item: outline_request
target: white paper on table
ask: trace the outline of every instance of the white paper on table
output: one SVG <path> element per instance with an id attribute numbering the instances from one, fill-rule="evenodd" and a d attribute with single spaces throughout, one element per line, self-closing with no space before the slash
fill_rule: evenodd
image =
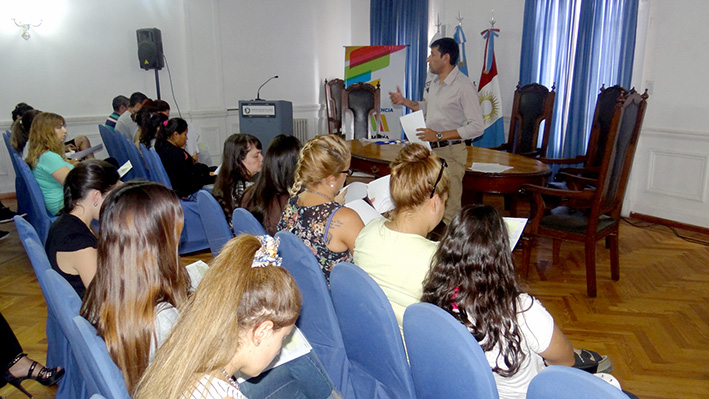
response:
<path id="1" fill-rule="evenodd" d="M 431 149 L 429 142 L 419 139 L 417 135 L 417 129 L 422 128 L 426 128 L 426 126 L 422 111 L 420 110 L 400 117 L 400 122 L 402 127 L 409 142 L 423 144 L 426 148 Z"/>
<path id="2" fill-rule="evenodd" d="M 514 168 L 512 166 L 504 165 L 496 163 L 486 163 L 474 162 L 469 169 L 474 171 L 486 173 L 501 173 Z"/>
<path id="3" fill-rule="evenodd" d="M 508 237 L 510 245 L 510 249 L 513 250 L 521 237 L 523 233 L 527 220 L 526 218 L 503 217 L 508 233 Z"/>

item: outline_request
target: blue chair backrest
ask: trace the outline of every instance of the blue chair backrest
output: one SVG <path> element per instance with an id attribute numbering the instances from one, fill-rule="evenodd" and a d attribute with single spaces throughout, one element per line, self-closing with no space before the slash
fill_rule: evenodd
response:
<path id="1" fill-rule="evenodd" d="M 98 125 L 100 134 L 106 148 L 110 156 L 116 159 L 121 166 L 130 159 L 124 145 L 118 137 L 123 135 L 110 129 L 103 125 Z M 136 174 L 132 169 L 123 176 L 122 180 L 126 181 L 135 180 L 136 178 Z"/>
<path id="2" fill-rule="evenodd" d="M 68 339 L 58 322 L 58 316 L 55 308 L 49 297 L 49 289 L 47 281 L 46 272 L 51 269 L 50 265 L 42 244 L 29 234 L 22 242 L 32 265 L 47 305 L 47 314 L 46 331 L 48 343 L 47 352 L 47 366 L 52 367 L 61 366 L 67 368 L 67 373 L 71 373 L 68 369 L 71 364 L 75 364 L 72 359 L 72 354 Z M 77 393 L 71 378 L 62 378 L 59 382 L 56 398 L 72 398 Z"/>
<path id="3" fill-rule="evenodd" d="M 149 171 L 151 176 L 151 180 L 155 182 L 161 183 L 167 187 L 172 188 L 172 184 L 159 156 L 154 148 L 147 149 L 144 145 L 141 144 L 141 150 L 145 159 L 149 162 Z"/>
<path id="4" fill-rule="evenodd" d="M 296 323 L 311 344 L 331 379 L 347 399 L 355 398 L 349 375 L 349 362 L 328 287 L 324 276 L 312 251 L 296 236 L 289 232 L 282 231 L 277 233 L 275 237 L 280 239 L 279 253 L 282 258 L 282 265 L 294 277 L 302 296 L 302 306 L 300 315 Z"/>
<path id="5" fill-rule="evenodd" d="M 459 322 L 444 310 L 430 303 L 415 303 L 406 309 L 403 322 L 404 336 L 415 387 L 418 399 L 451 398 L 468 397 L 484 399 L 497 399 L 499 396 L 491 369 L 480 346 L 469 331 Z"/>
<path id="6" fill-rule="evenodd" d="M 79 344 L 81 348 L 76 350 L 88 355 L 83 357 L 87 363 L 87 369 L 92 373 L 93 379 L 98 388 L 100 394 L 109 399 L 129 399 L 129 395 L 127 391 L 123 374 L 113 361 L 108 351 L 104 340 L 98 336 L 96 330 L 87 320 L 80 316 L 75 316 L 73 321 L 78 330 L 80 337 Z"/>
<path id="7" fill-rule="evenodd" d="M 265 235 L 266 233 L 265 229 L 249 211 L 243 208 L 237 208 L 233 210 L 232 219 L 232 224 L 235 237 L 241 234 L 261 235 Z"/>
<path id="8" fill-rule="evenodd" d="M 16 155 L 12 155 L 16 157 L 17 166 L 16 175 L 16 179 L 22 179 L 24 185 L 27 189 L 28 196 L 28 200 L 27 218 L 37 232 L 43 243 L 45 242 L 47 237 L 49 228 L 51 224 L 56 218 L 48 213 L 41 190 L 32 172 L 27 164 Z M 18 192 L 18 201 L 22 199 Z"/>
<path id="9" fill-rule="evenodd" d="M 82 358 L 82 353 L 78 352 L 77 341 L 79 338 L 78 331 L 74 325 L 73 318 L 79 315 L 81 304 L 81 300 L 69 283 L 53 269 L 47 269 L 45 273 L 47 288 L 47 303 L 55 312 L 59 326 L 68 340 L 71 348 L 69 359 L 69 363 L 62 365 L 66 371 L 64 378 L 68 380 L 71 384 L 75 393 L 74 397 L 87 398 L 90 394 L 98 392 L 97 387 L 87 375 L 86 364 Z"/>
<path id="10" fill-rule="evenodd" d="M 10 131 L 4 131 L 3 136 L 16 176 L 15 183 L 18 213 L 23 214 L 28 213 L 31 201 L 29 195 L 29 191 L 23 179 L 17 177 L 18 173 L 18 167 L 17 162 L 22 159 L 21 154 L 18 153 L 10 143 Z"/>
<path id="11" fill-rule="evenodd" d="M 379 398 L 416 398 L 413 380 L 407 360 L 399 326 L 389 301 L 379 286 L 365 271 L 351 263 L 341 262 L 333 267 L 330 278 L 330 284 L 332 299 L 350 364 L 350 378 L 358 397 Z"/>
<path id="12" fill-rule="evenodd" d="M 28 238 L 32 239 L 32 240 L 41 245 L 42 241 L 36 231 L 30 223 L 22 217 L 16 214 L 13 218 L 18 233 L 21 241 L 23 241 Z"/>
<path id="13" fill-rule="evenodd" d="M 210 193 L 205 190 L 199 190 L 197 193 L 197 202 L 202 224 L 206 234 L 213 257 L 217 256 L 226 242 L 233 238 L 234 236 L 227 222 L 221 207 L 214 197 Z"/>
<path id="14" fill-rule="evenodd" d="M 628 399 L 627 395 L 612 385 L 589 373 L 572 367 L 556 366 L 550 366 L 533 378 L 528 388 L 527 395 L 527 399 L 563 399 L 567 398 L 582 399 Z"/>
<path id="15" fill-rule="evenodd" d="M 143 180 L 149 180 L 148 172 L 145 165 L 144 160 L 140 153 L 135 145 L 122 135 L 114 132 L 114 134 L 122 144 L 127 154 L 128 158 L 131 162 L 132 168 L 133 173 L 134 171 L 134 179 Z"/>

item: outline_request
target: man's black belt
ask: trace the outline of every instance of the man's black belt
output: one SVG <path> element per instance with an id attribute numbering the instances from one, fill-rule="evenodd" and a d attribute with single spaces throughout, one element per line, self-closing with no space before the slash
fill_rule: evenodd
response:
<path id="1" fill-rule="evenodd" d="M 454 145 L 462 143 L 462 141 L 460 140 L 447 140 L 436 142 L 431 142 L 430 144 L 432 148 L 440 148 L 445 147 L 450 145 Z"/>

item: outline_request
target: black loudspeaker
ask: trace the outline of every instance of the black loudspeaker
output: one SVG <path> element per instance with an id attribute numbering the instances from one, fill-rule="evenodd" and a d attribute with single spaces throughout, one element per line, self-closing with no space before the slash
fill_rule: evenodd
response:
<path id="1" fill-rule="evenodd" d="M 140 68 L 147 70 L 154 69 L 160 70 L 164 67 L 163 48 L 161 35 L 161 31 L 156 28 L 137 29 L 138 59 L 139 57 Z"/>

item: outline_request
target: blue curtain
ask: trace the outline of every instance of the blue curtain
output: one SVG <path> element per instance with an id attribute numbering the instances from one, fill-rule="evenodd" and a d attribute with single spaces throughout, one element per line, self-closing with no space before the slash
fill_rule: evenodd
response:
<path id="1" fill-rule="evenodd" d="M 520 71 L 520 81 L 522 85 L 535 82 L 548 86 L 555 83 L 557 94 L 548 153 L 548 157 L 572 157 L 585 153 L 597 95 L 602 84 L 607 87 L 618 84 L 629 89 L 633 63 L 638 6 L 638 0 L 527 0 L 525 6 Z"/>
<path id="2" fill-rule="evenodd" d="M 405 72 L 405 83 L 402 89 L 405 97 L 416 100 L 421 98 L 425 82 L 427 68 L 426 61 L 428 53 L 427 31 L 428 21 L 428 0 L 371 0 L 370 7 L 370 45 L 408 45 Z M 382 93 L 383 96 L 389 93 Z"/>

